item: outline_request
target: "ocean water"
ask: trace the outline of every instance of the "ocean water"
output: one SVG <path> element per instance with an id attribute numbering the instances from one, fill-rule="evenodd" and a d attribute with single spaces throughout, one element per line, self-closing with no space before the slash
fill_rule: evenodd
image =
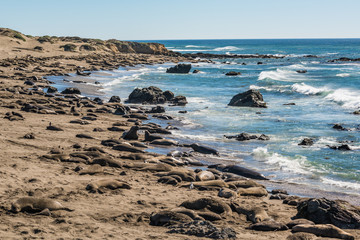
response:
<path id="1" fill-rule="evenodd" d="M 157 65 L 123 68 L 113 71 L 104 71 L 93 73 L 91 79 L 101 82 L 101 87 L 87 95 L 108 98 L 113 95 L 119 95 L 124 101 L 135 87 L 157 86 L 164 90 L 171 90 L 177 95 L 185 95 L 189 103 L 184 107 L 166 107 L 167 113 L 176 117 L 181 122 L 173 123 L 180 126 L 180 130 L 173 132 L 173 137 L 182 142 L 202 142 L 219 150 L 221 154 L 221 161 L 232 161 L 261 172 L 272 180 L 307 185 L 315 189 L 354 194 L 360 194 L 360 116 L 351 113 L 360 108 L 360 62 L 345 62 L 329 63 L 328 60 L 343 57 L 360 58 L 360 39 L 307 39 L 288 40 L 200 40 L 156 41 L 162 43 L 171 50 L 183 53 L 254 54 L 274 54 L 285 57 L 281 59 L 228 59 L 214 60 L 216 63 L 202 63 L 192 64 L 192 70 L 197 69 L 202 72 L 195 74 L 165 74 L 166 68 L 175 65 L 171 63 Z M 256 89 L 260 91 L 268 105 L 266 109 L 231 107 L 227 106 L 232 96 L 249 89 Z M 262 133 L 271 137 L 270 141 L 255 141 L 241 142 L 224 138 L 223 135 L 235 135 L 243 132 L 258 134 Z M 304 147 L 298 145 L 304 137 L 312 137 L 316 143 L 310 147 Z M 353 150 L 349 151 L 332 150 L 328 146 L 339 145 L 347 143 Z M 334 123 L 340 123 L 350 131 L 339 131 L 332 128 Z M 228 71 L 241 71 L 241 76 L 224 76 Z M 59 88 L 65 87 L 60 78 L 54 77 Z M 317 55 L 317 58 L 303 57 L 308 54 Z M 308 70 L 305 74 L 296 73 L 297 70 Z M 178 110 L 187 110 L 188 114 L 179 114 Z M 296 103 L 286 107 L 285 103 Z M 263 64 L 257 65 L 260 60 Z"/>

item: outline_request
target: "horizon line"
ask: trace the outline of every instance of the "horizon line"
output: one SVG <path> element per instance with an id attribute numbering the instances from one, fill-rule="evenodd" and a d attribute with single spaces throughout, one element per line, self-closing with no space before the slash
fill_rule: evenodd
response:
<path id="1" fill-rule="evenodd" d="M 337 37 L 328 38 L 326 37 L 322 38 L 318 38 L 316 37 L 312 38 L 308 37 L 310 38 L 203 38 L 193 39 L 189 38 L 179 39 L 137 39 L 133 40 L 125 39 L 121 41 L 170 41 L 189 40 L 235 40 L 338 40 L 355 39 L 359 39 L 360 41 L 360 37 L 341 37 L 335 38 Z"/>

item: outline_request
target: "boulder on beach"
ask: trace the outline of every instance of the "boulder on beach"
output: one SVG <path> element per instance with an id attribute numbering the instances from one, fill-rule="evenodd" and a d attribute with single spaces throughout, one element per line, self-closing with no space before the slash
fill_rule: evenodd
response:
<path id="1" fill-rule="evenodd" d="M 258 91 L 253 89 L 251 89 L 245 92 L 241 93 L 240 93 L 234 96 L 231 100 L 228 105 L 230 106 L 247 107 L 254 107 L 265 108 L 267 107 L 265 102 L 264 102 L 262 94 Z"/>
<path id="2" fill-rule="evenodd" d="M 164 92 L 159 88 L 152 86 L 149 87 L 140 89 L 141 88 L 138 88 L 134 89 L 132 93 L 130 94 L 128 98 L 127 103 L 131 103 L 152 104 L 162 104 L 167 103 L 165 102 L 171 103 L 174 105 L 178 105 L 182 106 L 186 104 L 187 104 L 187 102 L 186 97 L 182 96 L 174 96 L 174 94 L 170 91 L 166 91 Z"/>
<path id="3" fill-rule="evenodd" d="M 179 64 L 173 67 L 168 68 L 166 72 L 167 73 L 180 73 L 184 74 L 189 73 L 191 68 L 191 64 Z"/>

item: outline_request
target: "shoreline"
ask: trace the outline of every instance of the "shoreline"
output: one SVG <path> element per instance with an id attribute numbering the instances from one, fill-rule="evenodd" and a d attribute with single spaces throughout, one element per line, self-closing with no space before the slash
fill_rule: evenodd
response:
<path id="1" fill-rule="evenodd" d="M 359 195 L 354 193 L 349 193 L 337 191 L 331 191 L 323 190 L 318 187 L 313 187 L 309 185 L 297 183 L 287 182 L 286 179 L 282 180 L 270 180 L 268 181 L 261 181 L 261 183 L 271 190 L 279 188 L 286 189 L 292 195 L 296 195 L 301 197 L 320 198 L 325 197 L 332 200 L 340 199 L 345 200 L 360 207 L 360 202 Z M 63 82 L 63 88 L 72 87 L 80 87 L 80 89 L 84 89 L 85 86 L 84 97 L 105 97 L 105 99 L 109 99 L 112 96 L 106 96 L 106 93 L 100 92 L 97 86 L 93 85 L 83 86 L 88 83 L 82 83 L 76 84 L 69 82 Z M 236 164 L 236 162 L 230 161 L 226 159 L 221 160 L 215 159 L 211 161 L 206 161 L 206 156 L 199 156 L 196 158 L 204 163 L 214 164 L 221 163 L 225 163 Z M 171 120 L 163 120 L 154 118 L 147 121 L 147 122 L 151 122 L 154 120 L 160 123 L 165 126 L 168 123 L 181 122 L 181 120 L 175 118 Z M 140 107 L 153 107 L 158 105 L 128 104 L 124 103 L 122 104 Z M 160 153 L 164 152 L 168 152 L 172 149 L 164 147 L 156 147 L 161 149 L 161 151 L 154 150 L 153 152 Z M 178 138 L 170 135 L 171 139 L 181 142 L 185 139 Z M 93 87 L 97 93 L 102 93 L 102 95 L 92 95 L 93 91 Z M 82 78 L 82 80 L 86 81 L 91 79 L 91 76 Z M 150 65 L 141 65 L 141 67 L 152 66 Z M 195 140 L 188 139 L 186 142 L 190 142 Z M 169 108 L 166 104 L 162 105 L 159 105 Z M 91 72 L 97 74 L 102 72 Z M 201 141 L 194 141 L 197 142 L 201 144 Z M 90 96 L 86 90 L 89 90 Z M 76 78 L 76 76 L 72 76 L 72 78 Z M 169 115 L 166 111 L 165 115 Z M 259 171 L 257 168 L 253 170 Z M 91 80 L 92 83 L 95 80 Z"/>
<path id="2" fill-rule="evenodd" d="M 4 193 L 0 198 L 2 221 L 0 232 L 8 238 L 27 237 L 64 238 L 82 237 L 87 238 L 117 238 L 120 234 L 126 239 L 144 238 L 171 239 L 200 239 L 196 237 L 180 234 L 168 234 L 168 228 L 150 225 L 152 214 L 175 209 L 186 200 L 193 200 L 207 197 L 230 205 L 232 201 L 264 207 L 271 218 L 282 223 L 288 223 L 296 214 L 296 206 L 283 204 L 281 200 L 271 200 L 267 196 L 239 196 L 234 200 L 217 197 L 219 187 L 209 188 L 205 191 L 179 187 L 185 180 L 177 187 L 158 182 L 161 172 L 172 171 L 185 172 L 190 175 L 194 172 L 188 170 L 176 161 L 160 155 L 155 156 L 145 153 L 138 155 L 124 151 L 119 151 L 99 143 L 108 139 L 119 139 L 120 143 L 128 142 L 137 145 L 144 143 L 142 134 L 138 140 L 121 140 L 122 133 L 137 124 L 142 125 L 139 115 L 130 118 L 113 114 L 114 110 L 124 105 L 117 103 L 99 104 L 90 100 L 69 95 L 64 97 L 50 95 L 37 88 L 44 88 L 52 83 L 41 77 L 54 73 L 65 75 L 75 70 L 80 64 L 85 71 L 106 65 L 111 61 L 117 63 L 126 61 L 130 65 L 134 65 L 138 61 L 142 64 L 168 61 L 177 62 L 186 60 L 180 57 L 173 57 L 158 55 L 126 54 L 99 56 L 92 63 L 92 57 L 58 57 L 47 59 L 36 59 L 28 57 L 0 61 L 3 65 L 7 61 L 11 66 L 0 66 L 0 81 L 0 112 L 3 117 L 1 126 L 0 143 L 4 152 L 0 158 L 3 168 L 1 173 L 2 181 L 0 188 Z M 252 222 L 246 219 L 246 215 L 235 211 L 231 214 L 222 214 L 220 218 L 214 214 L 208 215 L 217 219 L 214 223 L 218 228 L 231 227 L 241 239 L 284 239 L 291 234 L 291 230 L 263 232 L 248 229 Z M 11 202 L 25 196 L 54 198 L 75 211 L 53 211 L 49 214 L 39 215 L 24 213 L 12 213 L 9 209 Z M 131 186 L 126 189 L 96 189 L 94 193 L 87 190 L 89 185 L 103 179 L 120 179 Z M 360 238 L 359 230 L 350 229 L 346 231 Z M 116 131 L 105 131 L 115 124 L 122 130 Z M 63 131 L 50 131 L 49 126 L 57 127 Z M 92 131 L 100 127 L 106 132 Z M 88 169 L 92 166 L 98 166 L 96 171 Z M 223 173 L 214 171 L 217 177 Z M 42 70 L 34 73 L 33 68 Z M 93 165 L 95 160 L 101 165 Z M 81 120 L 74 124 L 70 121 Z M 77 143 L 81 148 L 74 148 Z M 103 160 L 98 160 L 95 155 Z"/>

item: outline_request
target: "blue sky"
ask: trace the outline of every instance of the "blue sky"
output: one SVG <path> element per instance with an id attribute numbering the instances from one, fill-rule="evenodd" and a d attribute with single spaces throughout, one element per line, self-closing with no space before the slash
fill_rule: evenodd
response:
<path id="1" fill-rule="evenodd" d="M 360 0 L 165 0 L 42 0 L 0 0 L 0 27 L 8 27 L 22 32 L 26 34 L 37 35 L 75 36 L 108 39 L 113 38 L 125 40 L 187 39 L 217 39 L 270 38 L 360 38 Z"/>

